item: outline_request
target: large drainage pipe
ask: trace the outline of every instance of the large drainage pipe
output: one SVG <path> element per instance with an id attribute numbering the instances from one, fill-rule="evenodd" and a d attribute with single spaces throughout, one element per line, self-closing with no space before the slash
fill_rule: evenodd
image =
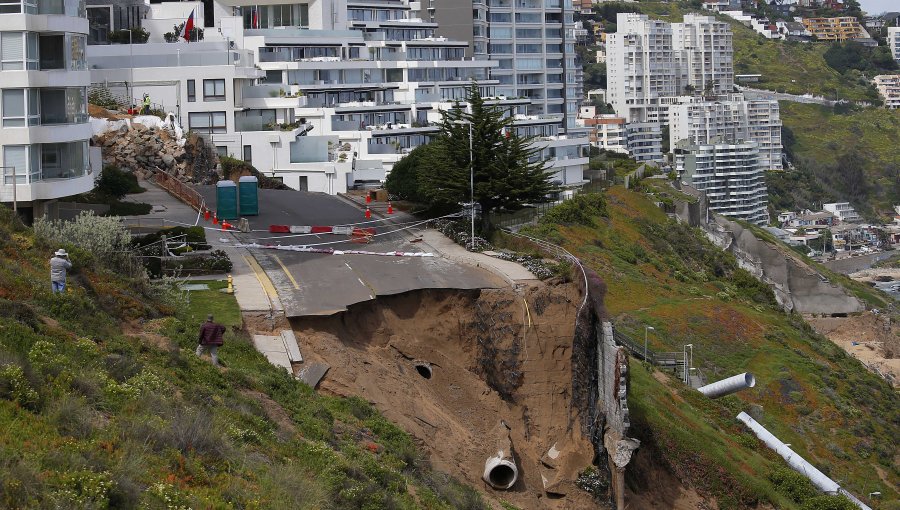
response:
<path id="1" fill-rule="evenodd" d="M 516 483 L 518 475 L 518 470 L 516 465 L 512 458 L 508 456 L 508 452 L 498 451 L 496 455 L 488 458 L 485 463 L 485 467 L 483 476 L 483 480 L 496 489 L 505 490 L 510 488 Z"/>
<path id="2" fill-rule="evenodd" d="M 800 456 L 751 417 L 742 411 L 736 418 L 746 425 L 763 443 L 785 459 L 789 466 L 798 472 L 808 477 L 811 482 L 821 491 L 828 494 L 839 494 L 843 495 L 862 510 L 871 510 L 871 508 L 849 493 L 807 461 Z"/>
<path id="3" fill-rule="evenodd" d="M 745 389 L 754 387 L 756 383 L 755 378 L 751 373 L 743 373 L 738 375 L 715 382 L 699 388 L 698 391 L 708 397 L 713 399 L 732 394 Z"/>

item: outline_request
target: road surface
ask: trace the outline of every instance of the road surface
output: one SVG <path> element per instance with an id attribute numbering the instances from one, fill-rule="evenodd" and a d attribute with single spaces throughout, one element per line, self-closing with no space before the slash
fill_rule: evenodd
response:
<path id="1" fill-rule="evenodd" d="M 335 255 L 252 248 L 253 255 L 274 286 L 286 316 L 328 315 L 344 311 L 351 305 L 374 299 L 379 296 L 398 294 L 414 290 L 439 288 L 460 289 L 499 288 L 508 285 L 505 281 L 485 269 L 451 261 L 442 257 L 410 257 L 359 255 Z M 260 216 L 248 218 L 252 230 L 267 230 L 270 224 L 289 225 L 332 225 L 365 222 L 364 214 L 360 209 L 340 198 L 328 195 L 295 191 L 260 190 Z M 415 252 L 430 251 L 430 247 L 414 240 L 416 236 L 414 232 L 403 230 L 387 235 L 379 235 L 369 244 L 350 243 L 345 236 L 325 234 L 300 237 L 259 232 L 236 234 L 243 243 L 294 245 L 312 245 L 340 241 L 323 247 L 339 249 L 354 249 L 378 252 Z M 215 207 L 215 192 L 213 187 L 204 187 L 200 189 L 211 209 Z M 376 231 L 380 234 L 399 227 L 376 224 Z"/>

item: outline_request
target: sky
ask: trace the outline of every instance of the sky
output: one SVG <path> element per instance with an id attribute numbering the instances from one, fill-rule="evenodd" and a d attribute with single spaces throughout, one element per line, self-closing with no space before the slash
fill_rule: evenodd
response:
<path id="1" fill-rule="evenodd" d="M 887 11 L 900 11 L 900 0 L 859 0 L 862 10 L 870 14 L 878 14 Z"/>

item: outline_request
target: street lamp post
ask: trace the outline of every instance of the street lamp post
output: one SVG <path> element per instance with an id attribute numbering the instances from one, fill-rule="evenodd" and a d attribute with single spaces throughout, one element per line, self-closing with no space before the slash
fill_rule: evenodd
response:
<path id="1" fill-rule="evenodd" d="M 644 353 L 644 361 L 648 361 L 647 354 L 648 356 L 648 333 L 650 330 L 654 330 L 655 332 L 655 328 L 651 326 L 645 326 L 645 332 Z"/>
<path id="2" fill-rule="evenodd" d="M 693 352 L 693 344 L 687 344 L 683 346 L 684 366 L 684 383 L 689 386 L 690 376 L 690 372 L 692 364 Z M 688 357 L 688 348 L 690 348 L 690 357 Z"/>
<path id="3" fill-rule="evenodd" d="M 471 121 L 465 120 L 457 120 L 452 123 L 459 125 L 468 125 L 469 135 L 470 174 L 470 189 L 471 225 L 470 250 L 474 251 L 475 245 L 475 211 L 474 188 L 474 163 L 473 140 L 473 126 Z"/>

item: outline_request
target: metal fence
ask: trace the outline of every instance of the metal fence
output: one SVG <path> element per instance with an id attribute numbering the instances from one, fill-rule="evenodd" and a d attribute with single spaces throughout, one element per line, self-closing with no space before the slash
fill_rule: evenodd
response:
<path id="1" fill-rule="evenodd" d="M 200 193 L 188 184 L 183 182 L 173 175 L 158 168 L 154 171 L 153 181 L 158 185 L 199 212 L 202 212 L 205 208 L 205 201 Z"/>

